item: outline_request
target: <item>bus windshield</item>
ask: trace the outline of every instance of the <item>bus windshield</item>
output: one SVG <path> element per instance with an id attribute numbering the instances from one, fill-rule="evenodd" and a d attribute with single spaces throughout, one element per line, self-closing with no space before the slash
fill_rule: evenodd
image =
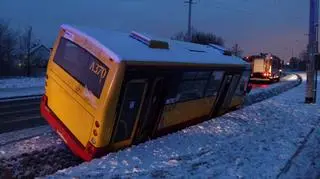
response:
<path id="1" fill-rule="evenodd" d="M 93 93 L 97 98 L 100 98 L 101 92 L 104 85 L 107 74 L 109 69 L 106 66 L 90 53 L 86 50 L 73 42 L 64 38 L 61 38 L 60 43 L 58 47 L 53 61 L 63 69 L 83 86 Z"/>

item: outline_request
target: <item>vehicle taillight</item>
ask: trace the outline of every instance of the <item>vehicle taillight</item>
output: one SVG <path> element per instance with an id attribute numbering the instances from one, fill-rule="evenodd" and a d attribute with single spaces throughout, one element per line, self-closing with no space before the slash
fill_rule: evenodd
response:
<path id="1" fill-rule="evenodd" d="M 267 72 L 269 73 L 263 73 L 263 76 L 269 76 L 267 77 L 271 76 L 271 73 Z"/>
<path id="2" fill-rule="evenodd" d="M 95 121 L 95 125 L 98 129 L 100 126 L 100 125 L 98 121 Z"/>
<path id="3" fill-rule="evenodd" d="M 97 130 L 95 128 L 93 131 L 94 136 L 97 136 L 98 134 Z"/>

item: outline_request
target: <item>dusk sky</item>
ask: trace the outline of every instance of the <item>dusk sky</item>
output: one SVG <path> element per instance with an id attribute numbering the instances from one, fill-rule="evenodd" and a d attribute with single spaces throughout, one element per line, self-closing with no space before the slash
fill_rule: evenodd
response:
<path id="1" fill-rule="evenodd" d="M 0 18 L 6 20 L 10 20 L 14 28 L 21 28 L 27 25 L 33 26 L 35 35 L 46 45 L 51 46 L 56 36 L 59 25 L 65 23 L 97 27 L 128 32 L 132 30 L 149 33 L 164 37 L 170 37 L 178 32 L 187 30 L 187 21 L 188 9 L 183 0 L 82 0 L 56 0 L 52 1 L 40 0 L 0 0 Z M 309 10 L 309 0 L 193 0 L 197 3 L 193 6 L 192 26 L 201 31 L 214 33 L 222 37 L 225 41 L 227 47 L 230 47 L 237 42 L 244 51 L 244 55 L 253 54 L 263 52 L 270 52 L 286 60 L 291 56 L 292 52 L 296 55 L 305 48 L 307 41 L 308 26 Z"/>

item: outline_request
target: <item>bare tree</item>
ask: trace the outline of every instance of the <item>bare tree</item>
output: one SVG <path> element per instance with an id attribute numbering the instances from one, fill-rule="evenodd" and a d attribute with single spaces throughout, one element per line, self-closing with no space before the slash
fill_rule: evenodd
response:
<path id="1" fill-rule="evenodd" d="M 32 63 L 31 58 L 32 48 L 37 47 L 35 46 L 39 45 L 39 41 L 38 41 L 34 38 L 33 31 L 32 27 L 30 26 L 23 31 L 19 39 L 19 46 L 20 56 L 26 65 L 27 67 L 27 76 L 30 76 L 31 74 Z"/>
<path id="2" fill-rule="evenodd" d="M 17 43 L 17 39 L 18 33 L 10 29 L 5 37 L 4 36 L 3 43 L 5 47 L 3 50 L 4 50 L 4 55 L 7 60 L 11 63 L 13 63 L 13 57 L 14 59 Z"/>
<path id="3" fill-rule="evenodd" d="M 300 60 L 305 61 L 309 60 L 308 59 L 308 54 L 307 50 L 304 50 L 300 52 L 299 56 Z"/>
<path id="4" fill-rule="evenodd" d="M 16 36 L 17 38 L 17 33 L 14 31 L 9 27 L 9 23 L 2 20 L 0 20 L 0 75 L 5 75 L 3 74 L 9 73 L 10 67 L 12 65 L 13 61 L 13 57 L 15 52 L 17 41 Z"/>
<path id="5" fill-rule="evenodd" d="M 192 33 L 191 40 L 189 38 L 188 34 L 184 32 L 180 32 L 176 34 L 171 38 L 175 40 L 188 41 L 193 43 L 204 44 L 202 45 L 214 44 L 222 46 L 224 46 L 224 41 L 221 37 L 214 35 L 216 34 L 210 33 L 200 32 L 194 29 L 192 29 Z"/>
<path id="6" fill-rule="evenodd" d="M 12 68 L 14 63 L 19 59 L 19 64 L 23 65 L 27 67 L 27 75 L 30 76 L 31 74 L 31 69 L 32 65 L 31 58 L 33 48 L 40 44 L 38 40 L 36 40 L 34 36 L 32 27 L 28 27 L 21 32 L 15 31 L 9 26 L 9 22 L 0 19 L 0 76 L 7 74 L 12 75 L 12 72 L 17 69 Z"/>
<path id="7" fill-rule="evenodd" d="M 3 40 L 5 37 L 7 33 L 8 29 L 8 24 L 2 21 L 0 23 L 0 75 L 4 74 L 3 73 L 4 65 L 4 51 L 5 47 L 4 44 L 4 40 Z"/>
<path id="8" fill-rule="evenodd" d="M 243 52 L 243 50 L 241 49 L 237 43 L 231 48 L 230 52 L 231 51 L 233 55 L 240 57 L 242 56 Z"/>

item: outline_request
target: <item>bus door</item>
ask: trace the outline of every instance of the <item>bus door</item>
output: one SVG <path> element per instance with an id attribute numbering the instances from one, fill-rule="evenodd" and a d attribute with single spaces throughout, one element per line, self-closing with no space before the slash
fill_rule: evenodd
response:
<path id="1" fill-rule="evenodd" d="M 213 116 L 222 114 L 227 111 L 229 106 L 235 91 L 240 78 L 240 74 L 225 74 L 224 79 L 222 83 L 221 87 L 219 91 L 218 97 L 216 101 L 213 113 Z"/>
<path id="2" fill-rule="evenodd" d="M 115 126 L 112 139 L 112 143 L 117 143 L 117 145 L 124 146 L 130 145 L 132 142 L 135 130 L 137 126 L 138 121 L 144 101 L 148 86 L 148 79 L 134 79 L 129 81 L 125 84 L 125 88 L 120 105 L 121 105 L 118 116 Z"/>
<path id="3" fill-rule="evenodd" d="M 138 143 L 146 140 L 152 137 L 153 133 L 155 129 L 160 112 L 162 105 L 163 107 L 164 97 L 164 78 L 162 77 L 157 77 L 153 80 L 152 81 L 152 85 L 150 89 L 149 88 L 149 93 L 145 102 L 143 109 L 143 113 L 140 118 L 139 125 L 137 131 L 135 135 L 134 143 Z"/>

